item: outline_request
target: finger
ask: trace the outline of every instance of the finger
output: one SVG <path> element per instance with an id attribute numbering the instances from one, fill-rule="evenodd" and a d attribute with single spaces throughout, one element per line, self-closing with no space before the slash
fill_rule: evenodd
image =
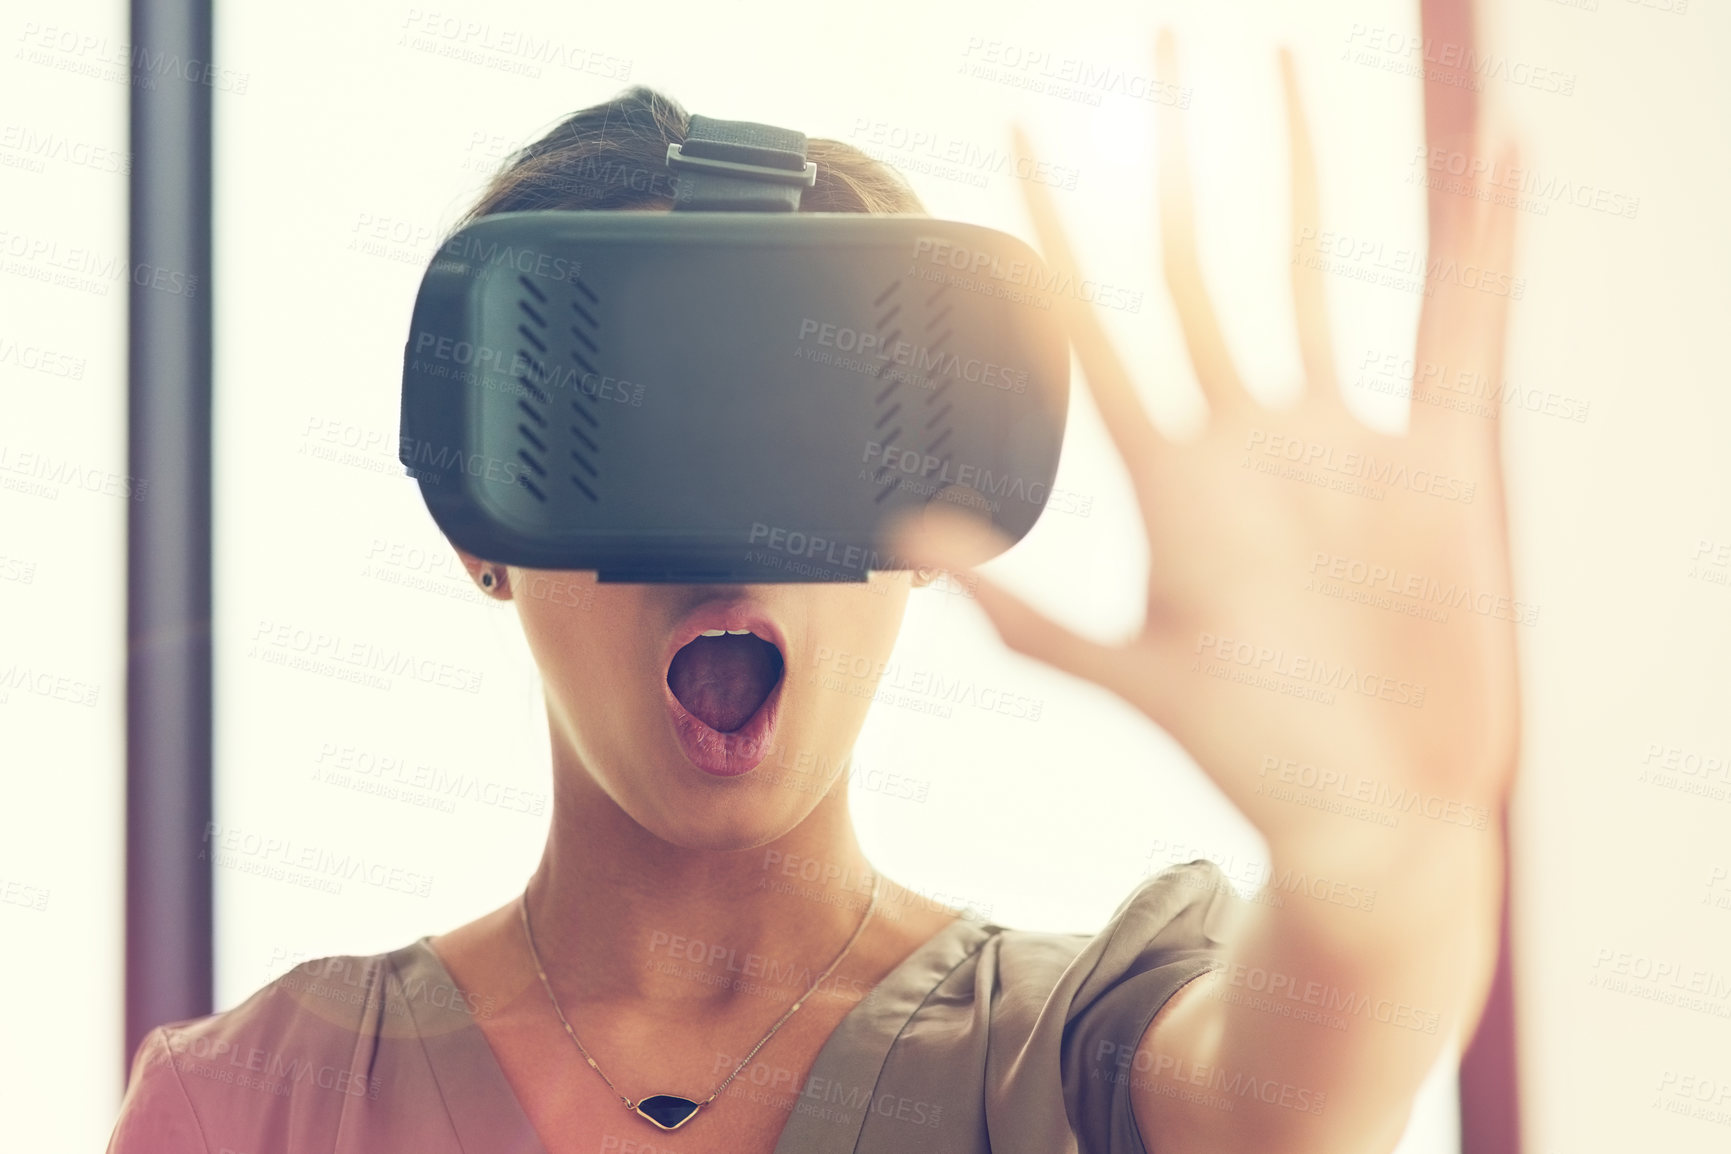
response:
<path id="1" fill-rule="evenodd" d="M 976 518 L 929 506 L 921 516 L 901 518 L 891 535 L 893 554 L 916 564 L 945 569 L 969 589 L 1002 641 L 1012 650 L 1045 662 L 1061 670 L 1117 691 L 1126 665 L 1123 650 L 1086 639 L 1045 615 L 1015 594 L 973 569 L 974 559 L 1000 551 L 1005 538 Z"/>
<path id="2" fill-rule="evenodd" d="M 1092 308 L 1075 295 L 1058 296 L 1088 388 L 1100 410 L 1107 429 L 1133 478 L 1161 445 L 1160 436 L 1136 394 L 1133 383 Z M 1042 252 L 1055 273 L 1079 284 L 1080 272 L 1049 192 L 1038 180 L 1021 182 Z M 1020 124 L 1013 124 L 1012 135 L 1016 155 L 1032 158 L 1033 151 Z"/>
<path id="3" fill-rule="evenodd" d="M 1514 207 L 1503 198 L 1491 196 L 1484 200 L 1454 192 L 1445 207 L 1430 265 L 1435 271 L 1426 283 L 1429 290 L 1420 319 L 1414 363 L 1453 382 L 1465 383 L 1483 402 L 1461 411 L 1426 402 L 1415 370 L 1414 394 L 1409 427 L 1412 436 L 1452 442 L 1475 453 L 1484 467 L 1496 469 L 1502 411 L 1505 407 L 1504 354 L 1509 302 L 1522 286 L 1513 269 L 1516 224 Z M 1508 142 L 1497 151 L 1494 171 L 1510 172 L 1519 162 L 1516 147 Z"/>
<path id="4" fill-rule="evenodd" d="M 1470 64 L 1476 58 L 1472 0 L 1420 0 L 1421 38 L 1426 47 L 1424 77 L 1424 117 L 1426 146 L 1432 149 L 1468 150 L 1477 136 L 1478 100 Z M 1428 216 L 1433 243 L 1452 207 L 1448 202 L 1453 194 L 1434 181 L 1428 196 Z"/>
<path id="5" fill-rule="evenodd" d="M 1280 59 L 1287 115 L 1291 160 L 1293 258 L 1291 268 L 1293 297 L 1300 351 L 1310 398 L 1325 404 L 1341 404 L 1321 270 L 1301 258 L 1303 244 L 1319 235 L 1319 196 L 1314 151 L 1298 87 L 1295 65 L 1289 49 L 1281 48 Z"/>
<path id="6" fill-rule="evenodd" d="M 1190 173 L 1181 112 L 1169 104 L 1160 105 L 1159 116 L 1159 220 L 1165 276 L 1198 381 L 1210 406 L 1218 411 L 1247 407 L 1251 402 L 1234 367 L 1203 280 L 1196 244 Z M 1156 78 L 1164 85 L 1178 84 L 1175 42 L 1170 30 L 1162 29 L 1156 41 Z"/>

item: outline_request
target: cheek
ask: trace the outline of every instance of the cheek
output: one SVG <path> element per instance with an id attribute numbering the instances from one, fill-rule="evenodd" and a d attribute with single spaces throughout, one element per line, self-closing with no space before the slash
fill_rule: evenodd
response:
<path id="1" fill-rule="evenodd" d="M 533 598 L 521 600 L 518 607 L 524 634 L 545 682 L 567 711 L 601 715 L 613 713 L 630 704 L 623 690 L 641 680 L 645 630 L 637 626 L 636 606 L 623 597 L 610 597 L 592 583 L 579 589 L 571 604 Z"/>

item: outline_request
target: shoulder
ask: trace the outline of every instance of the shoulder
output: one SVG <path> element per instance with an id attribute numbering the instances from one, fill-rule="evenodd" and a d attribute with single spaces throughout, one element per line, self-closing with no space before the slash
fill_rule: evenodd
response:
<path id="1" fill-rule="evenodd" d="M 1218 866 L 1212 861 L 1200 860 L 1170 867 L 1137 883 L 1099 931 L 1066 933 L 998 930 L 994 945 L 1006 978 L 1024 970 L 1054 970 L 1068 981 L 1061 983 L 1082 1001 L 1139 972 L 1178 961 L 1201 962 L 1218 953 L 1238 897 Z"/>
<path id="2" fill-rule="evenodd" d="M 352 1101 L 377 1100 L 392 1050 L 386 1040 L 414 1038 L 415 1027 L 400 970 L 411 968 L 418 944 L 372 956 L 332 956 L 299 964 L 227 1011 L 164 1025 L 150 1032 L 137 1050 L 110 1149 L 111 1153 L 138 1151 L 216 1151 L 224 1147 L 248 1151 L 274 1149 L 291 1128 L 300 1133 L 325 1133 L 323 1119 L 340 1118 Z"/>

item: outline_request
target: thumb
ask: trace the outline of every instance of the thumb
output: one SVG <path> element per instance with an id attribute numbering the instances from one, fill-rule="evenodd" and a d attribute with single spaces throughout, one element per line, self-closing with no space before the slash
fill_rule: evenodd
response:
<path id="1" fill-rule="evenodd" d="M 960 512 L 928 505 L 920 514 L 901 519 L 889 534 L 893 554 L 913 565 L 943 569 L 969 589 L 1004 644 L 1014 651 L 1047 663 L 1063 671 L 1109 688 L 1122 651 L 1083 637 L 1054 620 L 999 583 L 978 573 L 975 564 L 1000 554 L 1012 545 L 1002 533 L 979 519 Z"/>

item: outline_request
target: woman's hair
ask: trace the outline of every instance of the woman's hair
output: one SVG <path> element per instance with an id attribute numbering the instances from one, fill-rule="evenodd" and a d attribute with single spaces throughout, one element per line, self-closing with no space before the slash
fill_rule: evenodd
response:
<path id="1" fill-rule="evenodd" d="M 677 101 L 645 86 L 633 86 L 607 101 L 575 112 L 541 138 L 512 154 L 456 228 L 493 213 L 538 210 L 619 210 L 672 207 L 674 173 L 666 166 L 667 145 L 685 141 L 690 115 Z M 846 143 L 824 138 L 809 138 L 806 158 L 817 165 L 817 183 L 802 194 L 800 212 L 925 213 L 919 198 L 894 169 Z"/>

